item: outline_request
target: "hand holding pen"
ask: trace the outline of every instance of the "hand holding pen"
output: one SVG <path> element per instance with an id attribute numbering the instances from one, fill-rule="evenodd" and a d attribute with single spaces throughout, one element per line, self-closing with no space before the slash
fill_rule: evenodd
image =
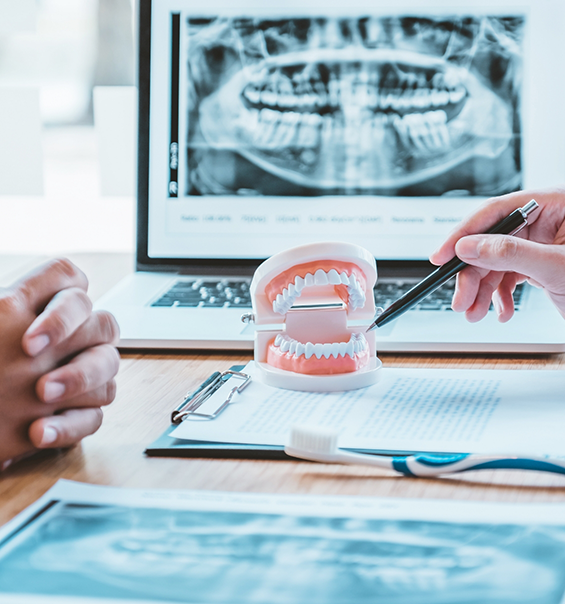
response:
<path id="1" fill-rule="evenodd" d="M 442 264 L 456 254 L 471 267 L 459 274 L 452 306 L 456 312 L 465 312 L 468 320 L 474 322 L 486 316 L 491 298 L 500 321 L 505 323 L 512 317 L 514 310 L 512 294 L 517 284 L 526 280 L 544 289 L 561 314 L 565 316 L 565 223 L 565 190 L 554 190 L 519 192 L 491 200 L 462 222 L 430 258 L 434 264 Z M 530 215 L 527 225 L 516 238 L 487 235 L 475 235 L 512 210 L 527 203 L 533 197 L 541 208 Z"/>
<path id="2" fill-rule="evenodd" d="M 565 190 L 542 191 L 514 193 L 489 201 L 459 225 L 430 259 L 434 264 L 444 264 L 436 273 L 452 261 L 451 269 L 458 279 L 453 305 L 454 310 L 465 313 L 469 321 L 478 321 L 486 315 L 492 299 L 500 321 L 507 321 L 514 311 L 512 294 L 517 284 L 526 280 L 545 288 L 560 312 L 565 316 L 565 246 Z M 518 209 L 526 206 L 534 197 L 541 208 L 529 213 L 527 223 L 518 237 L 487 233 Z M 448 272 L 446 268 L 439 277 L 442 284 L 449 279 L 441 279 Z M 438 288 L 433 286 L 423 297 Z M 401 312 L 407 307 L 403 303 Z M 402 314 L 397 312 L 393 318 Z M 458 272 L 468 266 L 467 270 Z"/>

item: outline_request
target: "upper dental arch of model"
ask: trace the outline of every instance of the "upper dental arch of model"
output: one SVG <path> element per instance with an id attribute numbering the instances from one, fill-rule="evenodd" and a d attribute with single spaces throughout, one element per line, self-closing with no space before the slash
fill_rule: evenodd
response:
<path id="1" fill-rule="evenodd" d="M 251 294 L 256 328 L 255 345 L 255 360 L 269 379 L 276 375 L 276 385 L 298 389 L 329 389 L 330 382 L 322 378 L 333 377 L 334 389 L 346 389 L 360 386 L 352 382 L 349 386 L 338 377 L 373 370 L 376 360 L 375 338 L 373 332 L 365 334 L 366 327 L 372 320 L 375 310 L 372 290 L 376 279 L 376 264 L 371 254 L 359 246 L 337 242 L 304 245 L 282 252 L 270 258 L 257 269 L 251 285 Z"/>

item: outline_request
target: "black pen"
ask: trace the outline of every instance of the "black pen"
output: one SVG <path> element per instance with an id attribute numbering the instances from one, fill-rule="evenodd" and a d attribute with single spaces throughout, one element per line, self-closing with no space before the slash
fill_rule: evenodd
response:
<path id="1" fill-rule="evenodd" d="M 456 256 L 454 258 L 434 271 L 423 280 L 408 291 L 379 315 L 367 330 L 368 331 L 386 324 L 401 315 L 444 284 L 468 265 Z M 517 209 L 490 229 L 486 234 L 499 234 L 514 235 L 528 224 L 527 217 L 539 207 L 535 200 L 531 200 L 523 207 Z"/>

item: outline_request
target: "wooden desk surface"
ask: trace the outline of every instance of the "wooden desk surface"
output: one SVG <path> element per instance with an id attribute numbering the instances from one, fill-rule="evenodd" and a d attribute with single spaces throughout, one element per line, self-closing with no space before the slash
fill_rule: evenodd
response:
<path id="1" fill-rule="evenodd" d="M 170 411 L 184 394 L 215 370 L 250 361 L 251 355 L 246 353 L 212 354 L 206 353 L 183 354 L 124 354 L 118 380 L 118 394 L 114 403 L 106 409 L 103 428 L 74 449 L 58 453 L 42 454 L 16 465 L 0 475 L 0 524 L 4 523 L 39 497 L 60 478 L 111 486 L 177 488 L 240 491 L 360 495 L 420 498 L 449 498 L 466 500 L 540 502 L 565 501 L 565 476 L 519 471 L 481 471 L 443 479 L 410 479 L 380 469 L 325 465 L 301 462 L 197 459 L 148 458 L 142 454 L 145 446 L 157 438 L 168 425 Z M 535 356 L 508 356 L 394 355 L 381 355 L 385 367 L 406 367 L 534 369 L 564 369 L 565 355 Z M 133 269 L 131 256 L 83 254 L 69 256 L 89 275 L 92 285 L 91 294 L 94 299 Z M 0 287 L 40 261 L 38 257 L 0 257 Z"/>

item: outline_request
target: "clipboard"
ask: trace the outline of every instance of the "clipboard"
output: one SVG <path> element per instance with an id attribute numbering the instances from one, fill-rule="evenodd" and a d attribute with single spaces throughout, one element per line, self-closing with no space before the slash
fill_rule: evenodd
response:
<path id="1" fill-rule="evenodd" d="M 230 402 L 230 396 L 210 415 L 205 415 L 198 413 L 199 406 L 224 383 L 234 377 L 242 377 L 241 381 L 232 389 L 231 394 L 239 388 L 243 389 L 249 382 L 244 379 L 250 377 L 240 373 L 245 369 L 245 365 L 236 365 L 221 373 L 216 371 L 195 390 L 187 394 L 181 404 L 171 412 L 171 424 L 160 437 L 148 446 L 144 451 L 145 455 L 152 457 L 169 457 L 239 459 L 289 460 L 300 463 L 302 460 L 286 455 L 283 445 L 268 445 L 229 443 L 193 440 L 176 439 L 169 436 L 185 418 L 181 416 L 186 413 L 212 420 L 220 414 Z M 398 456 L 404 456 L 422 453 L 421 451 L 413 451 L 373 449 L 351 449 L 351 451 L 359 453 Z"/>
<path id="2" fill-rule="evenodd" d="M 144 451 L 145 455 L 153 457 L 190 457 L 250 459 L 281 460 L 297 460 L 286 455 L 282 446 L 272 445 L 238 444 L 191 440 L 183 440 L 172 438 L 170 435 L 186 414 L 197 415 L 200 404 L 205 401 L 207 397 L 226 381 L 242 375 L 243 365 L 237 365 L 222 374 L 215 372 L 195 390 L 187 395 L 182 402 L 171 414 L 171 424 L 159 438 L 148 446 Z M 206 416 L 205 419 L 214 419 L 229 403 L 228 399 L 212 416 Z M 234 390 L 246 383 L 245 380 L 234 386 Z"/>

